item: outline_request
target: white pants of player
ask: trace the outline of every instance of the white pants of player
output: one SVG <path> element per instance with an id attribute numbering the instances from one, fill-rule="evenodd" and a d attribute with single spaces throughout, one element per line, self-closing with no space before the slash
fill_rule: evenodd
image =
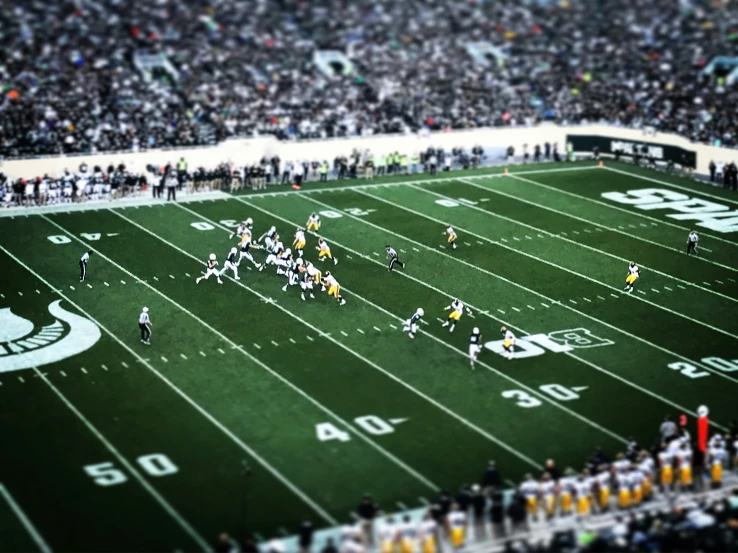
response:
<path id="1" fill-rule="evenodd" d="M 218 270 L 214 268 L 212 269 L 207 268 L 205 275 L 201 278 L 207 279 L 211 276 L 216 276 L 217 279 L 219 279 L 220 275 Z"/>
<path id="2" fill-rule="evenodd" d="M 309 280 L 306 281 L 304 280 L 300 282 L 300 286 L 303 291 L 307 291 L 308 290 L 312 291 L 313 287 L 313 277 L 309 277 Z"/>
<path id="3" fill-rule="evenodd" d="M 277 258 L 275 254 L 269 254 L 266 259 L 265 262 L 266 265 L 276 264 L 277 262 Z"/>
<path id="4" fill-rule="evenodd" d="M 234 274 L 234 278 L 238 278 L 238 272 L 237 265 L 236 265 L 232 263 L 228 260 L 227 259 L 224 263 L 223 267 L 218 274 L 218 276 L 222 276 L 228 269 L 232 270 Z"/>
<path id="5" fill-rule="evenodd" d="M 288 274 L 288 282 L 290 286 L 294 286 L 298 284 L 299 280 L 299 273 L 295 271 L 290 271 Z"/>
<path id="6" fill-rule="evenodd" d="M 266 237 L 264 242 L 268 251 L 272 251 L 275 245 L 272 239 Z"/>
<path id="7" fill-rule="evenodd" d="M 248 259 L 252 264 L 257 265 L 257 263 L 254 259 L 250 253 L 251 252 L 241 250 L 239 260 L 239 265 L 241 261 L 244 258 Z"/>
<path id="8" fill-rule="evenodd" d="M 414 334 L 418 332 L 418 327 L 417 323 L 414 323 L 410 324 L 408 319 L 408 321 L 406 321 L 403 330 L 405 332 L 409 332 L 410 334 Z"/>
<path id="9" fill-rule="evenodd" d="M 481 351 L 481 346 L 473 344 L 469 344 L 469 357 L 471 361 L 476 361 L 476 360 L 478 356 Z"/>
<path id="10" fill-rule="evenodd" d="M 285 274 L 287 270 L 290 266 L 290 262 L 286 260 L 277 257 L 276 262 L 277 268 L 277 273 L 280 274 Z"/>

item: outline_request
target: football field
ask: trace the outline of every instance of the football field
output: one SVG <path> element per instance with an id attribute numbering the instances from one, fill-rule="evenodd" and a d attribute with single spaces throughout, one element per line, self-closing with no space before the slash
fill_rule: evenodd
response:
<path id="1" fill-rule="evenodd" d="M 706 185 L 610 161 L 602 168 L 585 163 L 518 166 L 505 176 L 502 168 L 324 184 L 307 183 L 299 193 L 285 187 L 206 200 L 121 207 L 113 203 L 88 209 L 0 217 L 0 398 L 3 414 L 0 465 L 0 551 L 204 551 L 223 530 L 238 538 L 250 532 L 261 540 L 294 533 L 306 517 L 321 529 L 345 523 L 365 492 L 387 512 L 420 507 L 442 490 L 477 481 L 492 458 L 506 480 L 518 483 L 526 472 L 538 473 L 548 457 L 578 470 L 597 445 L 614 456 L 632 437 L 650 447 L 665 415 L 687 414 L 692 432 L 697 406 L 707 404 L 714 431 L 735 419 L 738 388 L 738 220 L 736 196 Z M 271 266 L 260 273 L 244 259 L 237 279 L 195 281 L 211 252 L 222 262 L 237 240 L 228 238 L 240 221 L 253 217 L 255 237 L 276 225 L 286 246 L 313 211 L 321 216 L 320 232 L 339 263 L 317 261 L 317 236 L 309 232 L 304 258 L 337 278 L 347 303 L 341 307 L 318 287 L 307 301 Z M 472 327 L 480 328 L 485 346 L 473 371 L 466 350 Z M 469 308 L 452 332 L 441 326 L 455 297 Z M 141 343 L 137 319 L 142 307 L 149 306 L 153 333 L 150 347 Z M 518 336 L 514 360 L 502 356 L 502 325 Z M 413 341 L 401 326 L 421 306 L 426 314 Z M 623 293 L 630 260 L 642 269 L 632 294 Z M 406 267 L 387 272 L 386 245 L 395 248 Z M 699 256 L 686 256 L 686 238 L 692 228 L 700 234 Z M 78 259 L 92 248 L 86 282 L 79 282 Z M 447 223 L 458 233 L 455 250 L 442 234 Z"/>

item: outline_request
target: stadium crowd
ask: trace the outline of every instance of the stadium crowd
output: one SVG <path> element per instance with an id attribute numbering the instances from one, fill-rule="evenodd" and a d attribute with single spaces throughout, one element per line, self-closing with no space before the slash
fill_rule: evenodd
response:
<path id="1" fill-rule="evenodd" d="M 730 64 L 711 76 L 702 72 L 716 56 L 734 56 L 738 50 L 738 11 L 722 0 L 619 0 L 597 1 L 567 0 L 402 0 L 256 0 L 252 2 L 168 0 L 141 3 L 130 0 L 31 0 L 5 5 L 0 12 L 0 88 L 0 156 L 9 157 L 212 144 L 229 136 L 271 133 L 283 139 L 411 132 L 424 128 L 437 129 L 533 124 L 542 119 L 574 123 L 583 121 L 653 127 L 700 141 L 736 146 L 738 90 L 725 79 Z M 343 54 L 322 65 L 314 62 L 315 55 L 328 50 Z"/>
<path id="2" fill-rule="evenodd" d="M 623 452 L 611 454 L 596 447 L 578 473 L 569 468 L 561 470 L 552 459 L 547 460 L 539 478 L 528 475 L 516 489 L 510 489 L 494 461 L 490 462 L 477 482 L 471 485 L 464 484 L 455 493 L 442 490 L 419 520 L 407 514 L 388 515 L 367 495 L 355 509 L 354 520 L 342 527 L 337 535 L 316 541 L 312 523 L 306 521 L 297 532 L 300 553 L 361 553 L 365 551 L 438 553 L 486 543 L 485 549 L 524 552 L 550 551 L 611 552 L 693 551 L 738 552 L 738 489 L 733 471 L 738 471 L 738 423 L 732 421 L 727 432 L 692 440 L 683 415 L 678 420 L 667 415 L 651 447 L 644 447 L 632 440 Z M 240 547 L 224 533 L 216 545 L 216 551 L 254 553 L 284 553 L 285 547 L 281 540 L 276 539 L 257 546 L 250 538 Z"/>

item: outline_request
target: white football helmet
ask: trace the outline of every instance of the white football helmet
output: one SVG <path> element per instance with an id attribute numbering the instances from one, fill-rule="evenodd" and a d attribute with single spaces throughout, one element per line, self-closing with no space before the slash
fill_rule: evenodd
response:
<path id="1" fill-rule="evenodd" d="M 230 251 L 230 253 L 235 254 L 237 253 L 237 249 L 234 247 L 232 247 Z"/>
<path id="2" fill-rule="evenodd" d="M 474 327 L 473 330 L 473 334 L 479 334 L 480 332 L 478 327 Z"/>
<path id="3" fill-rule="evenodd" d="M 298 258 L 296 261 L 296 263 L 298 266 L 302 266 L 303 265 L 303 261 L 302 258 Z"/>
<path id="4" fill-rule="evenodd" d="M 209 259 L 213 261 L 217 260 L 216 259 L 216 257 L 214 253 L 212 253 L 209 255 Z"/>
<path id="5" fill-rule="evenodd" d="M 148 307 L 143 307 L 142 312 L 144 313 L 148 313 L 149 310 Z"/>
<path id="6" fill-rule="evenodd" d="M 248 226 L 252 226 L 253 225 L 253 221 L 252 218 L 247 218 L 244 222 L 244 224 Z"/>
<path id="7" fill-rule="evenodd" d="M 276 228 L 275 226 L 271 226 L 270 228 L 270 232 L 276 232 Z"/>
<path id="8" fill-rule="evenodd" d="M 418 315 L 423 316 L 424 316 L 424 310 L 422 308 L 418 308 L 416 312 Z"/>
<path id="9" fill-rule="evenodd" d="M 287 256 L 291 255 L 291 249 L 289 248 L 287 248 L 284 253 L 285 256 Z"/>

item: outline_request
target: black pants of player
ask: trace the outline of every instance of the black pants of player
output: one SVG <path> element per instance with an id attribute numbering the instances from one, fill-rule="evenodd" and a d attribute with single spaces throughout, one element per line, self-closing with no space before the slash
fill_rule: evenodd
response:
<path id="1" fill-rule="evenodd" d="M 395 264 L 397 264 L 401 267 L 404 268 L 404 263 L 400 261 L 397 257 L 392 257 L 389 263 L 388 270 L 391 271 L 393 270 Z"/>
<path id="2" fill-rule="evenodd" d="M 697 255 L 696 246 L 696 242 L 688 242 L 687 247 L 687 255 L 690 255 L 690 253 Z"/>
<path id="3" fill-rule="evenodd" d="M 139 327 L 141 332 L 141 339 L 146 342 L 150 341 L 151 333 L 151 331 L 149 325 L 145 323 L 139 323 Z"/>
<path id="4" fill-rule="evenodd" d="M 176 201 L 176 187 L 174 186 L 168 186 L 167 189 L 167 201 L 172 200 Z"/>
<path id="5" fill-rule="evenodd" d="M 80 281 L 84 281 L 84 280 L 86 276 L 86 262 L 81 260 L 79 261 L 80 271 Z"/>

